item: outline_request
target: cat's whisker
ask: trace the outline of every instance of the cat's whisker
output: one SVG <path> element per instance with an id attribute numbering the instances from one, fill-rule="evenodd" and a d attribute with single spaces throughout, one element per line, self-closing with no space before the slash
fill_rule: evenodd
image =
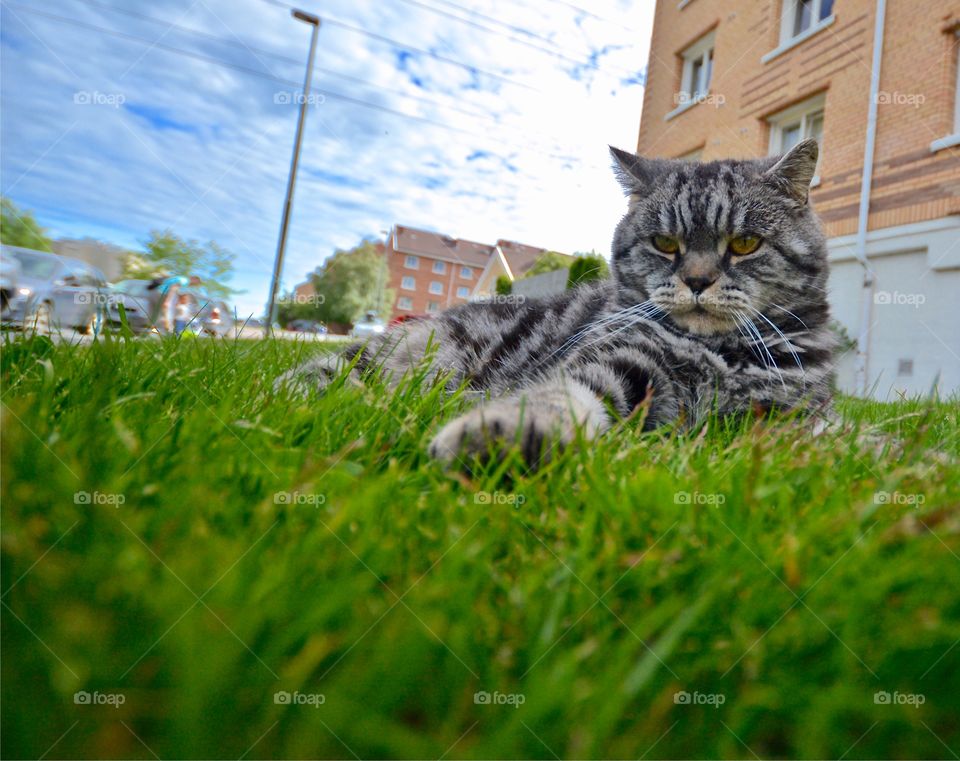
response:
<path id="1" fill-rule="evenodd" d="M 740 334 L 745 340 L 747 345 L 751 351 L 765 367 L 768 367 L 764 355 L 756 349 L 753 339 L 748 333 L 744 324 L 745 320 L 743 313 L 735 310 L 732 314 L 734 318 L 737 329 Z"/>
<path id="2" fill-rule="evenodd" d="M 761 312 L 755 308 L 747 306 L 770 326 L 782 340 L 787 349 L 794 359 L 801 372 L 804 385 L 806 384 L 806 373 L 798 354 L 789 340 L 778 327 Z"/>
<path id="3" fill-rule="evenodd" d="M 746 327 L 755 336 L 755 342 L 759 344 L 765 354 L 768 361 L 767 368 L 776 371 L 782 386 L 786 390 L 786 385 L 785 380 L 781 371 L 763 339 L 763 337 L 755 323 L 750 318 L 745 316 L 744 318 Z"/>
<path id="4" fill-rule="evenodd" d="M 809 328 L 804 321 L 791 311 L 777 304 L 771 304 L 772 307 L 780 310 L 788 314 L 796 319 L 805 329 L 809 330 Z"/>
<path id="5" fill-rule="evenodd" d="M 649 300 L 614 312 L 584 327 L 565 341 L 561 346 L 546 357 L 543 361 L 548 361 L 559 354 L 569 351 L 584 337 L 590 333 L 625 318 L 629 319 L 639 314 L 641 317 L 652 316 L 655 311 L 663 311 Z M 628 326 L 636 323 L 629 322 Z"/>

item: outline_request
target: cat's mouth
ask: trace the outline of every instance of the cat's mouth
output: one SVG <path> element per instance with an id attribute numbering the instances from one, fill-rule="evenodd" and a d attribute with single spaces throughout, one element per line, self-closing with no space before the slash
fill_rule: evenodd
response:
<path id="1" fill-rule="evenodd" d="M 702 297 L 690 296 L 684 299 L 678 299 L 665 306 L 666 310 L 677 324 L 692 333 L 703 335 L 712 335 L 734 331 L 737 327 L 734 305 L 712 299 L 706 299 Z"/>

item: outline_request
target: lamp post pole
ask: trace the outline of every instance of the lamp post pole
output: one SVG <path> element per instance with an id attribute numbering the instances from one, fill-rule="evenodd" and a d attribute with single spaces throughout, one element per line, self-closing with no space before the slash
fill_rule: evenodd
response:
<path id="1" fill-rule="evenodd" d="M 284 205 L 278 245 L 275 261 L 267 311 L 267 324 L 264 336 L 271 336 L 276 318 L 276 303 L 281 278 L 296 178 L 302 142 L 303 131 L 308 105 L 320 20 L 317 16 L 295 9 L 291 12 L 293 17 L 312 26 L 311 40 L 303 90 L 301 100 L 295 140 Z"/>

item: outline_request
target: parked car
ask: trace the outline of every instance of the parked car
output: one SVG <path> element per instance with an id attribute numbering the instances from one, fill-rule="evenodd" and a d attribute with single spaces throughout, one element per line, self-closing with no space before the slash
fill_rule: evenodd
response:
<path id="1" fill-rule="evenodd" d="M 412 322 L 432 319 L 432 316 L 428 314 L 402 314 L 394 318 L 390 321 L 389 326 L 393 326 L 402 324 L 406 322 Z"/>
<path id="2" fill-rule="evenodd" d="M 287 326 L 287 330 L 298 332 L 316 334 L 325 334 L 327 331 L 326 326 L 313 320 L 301 319 L 297 319 L 290 322 Z"/>
<path id="3" fill-rule="evenodd" d="M 17 260 L 17 284 L 3 312 L 3 323 L 12 327 L 29 329 L 41 333 L 72 328 L 84 333 L 96 332 L 101 325 L 107 301 L 107 286 L 105 277 L 100 270 L 80 260 L 19 247 L 3 245 L 0 249 L 0 257 L 4 260 L 11 258 Z"/>
<path id="4" fill-rule="evenodd" d="M 365 339 L 383 333 L 385 329 L 384 323 L 377 317 L 376 313 L 372 311 L 368 311 L 362 319 L 354 325 L 350 332 L 351 336 Z"/>
<path id="5" fill-rule="evenodd" d="M 17 293 L 19 280 L 21 272 L 21 267 L 18 259 L 12 256 L 4 256 L 0 255 L 0 314 L 5 315 L 9 305 L 15 297 Z"/>
<path id="6" fill-rule="evenodd" d="M 230 307 L 222 300 L 211 299 L 201 302 L 199 318 L 203 332 L 215 336 L 226 336 L 233 330 L 235 321 Z"/>
<path id="7" fill-rule="evenodd" d="M 143 333 L 156 329 L 163 296 L 157 289 L 149 289 L 151 281 L 142 279 L 129 279 L 113 283 L 108 301 L 107 318 L 109 323 L 114 329 L 121 326 L 120 305 L 124 308 L 127 324 L 134 333 Z"/>

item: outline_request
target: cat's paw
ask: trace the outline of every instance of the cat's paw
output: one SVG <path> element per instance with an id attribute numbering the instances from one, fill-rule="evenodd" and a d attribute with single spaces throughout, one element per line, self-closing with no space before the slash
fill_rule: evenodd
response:
<path id="1" fill-rule="evenodd" d="M 546 462 L 557 449 L 569 443 L 573 436 L 564 427 L 554 410 L 548 407 L 541 408 L 536 405 L 524 405 L 518 400 L 508 400 L 476 408 L 445 425 L 432 440 L 428 450 L 430 456 L 447 466 L 459 465 L 468 469 L 472 460 L 484 462 L 500 460 L 512 447 L 517 446 L 527 466 L 536 467 Z"/>

